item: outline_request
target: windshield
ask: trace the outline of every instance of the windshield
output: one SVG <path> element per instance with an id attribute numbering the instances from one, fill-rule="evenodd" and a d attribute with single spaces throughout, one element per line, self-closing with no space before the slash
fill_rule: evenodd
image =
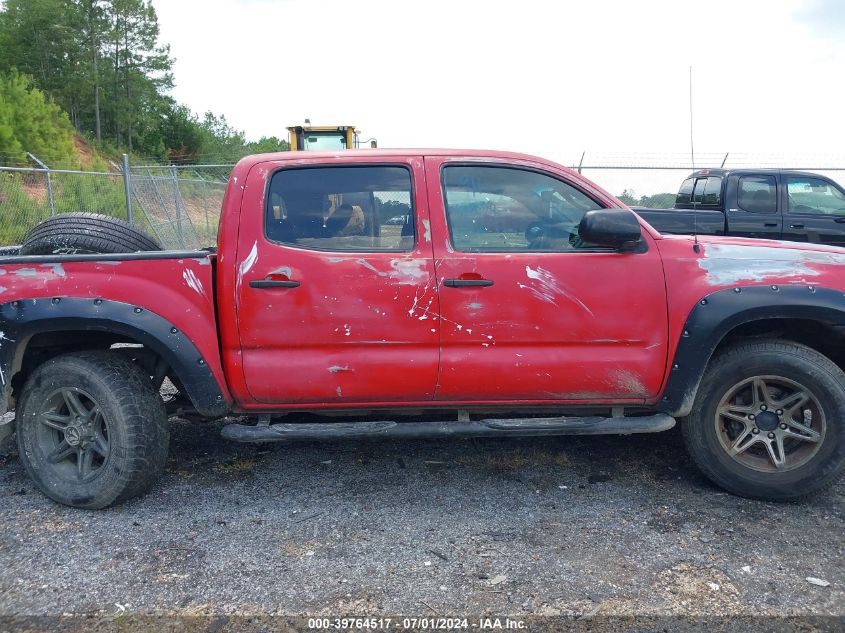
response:
<path id="1" fill-rule="evenodd" d="M 346 149 L 346 133 L 337 131 L 329 132 L 313 132 L 303 133 L 303 150 L 323 150 Z"/>

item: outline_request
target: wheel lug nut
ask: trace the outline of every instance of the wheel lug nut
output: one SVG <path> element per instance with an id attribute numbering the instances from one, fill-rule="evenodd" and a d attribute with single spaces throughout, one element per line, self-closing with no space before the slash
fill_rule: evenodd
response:
<path id="1" fill-rule="evenodd" d="M 780 429 L 785 430 L 787 429 L 787 425 L 783 423 L 781 424 L 780 425 Z"/>
<path id="2" fill-rule="evenodd" d="M 756 416 L 752 414 L 748 416 L 751 421 L 752 419 L 752 421 L 756 419 Z"/>
<path id="3" fill-rule="evenodd" d="M 760 408 L 761 411 L 765 411 L 767 410 L 767 406 L 765 405 L 761 405 Z"/>
<path id="4" fill-rule="evenodd" d="M 783 410 L 781 409 L 777 409 L 775 413 L 778 415 L 782 415 L 783 414 Z"/>
<path id="5" fill-rule="evenodd" d="M 752 429 L 752 433 L 756 435 L 757 434 L 759 434 L 759 429 L 755 427 L 755 428 Z"/>
<path id="6" fill-rule="evenodd" d="M 769 434 L 768 432 L 768 437 L 769 439 L 773 439 L 775 438 L 775 434 L 770 432 Z"/>

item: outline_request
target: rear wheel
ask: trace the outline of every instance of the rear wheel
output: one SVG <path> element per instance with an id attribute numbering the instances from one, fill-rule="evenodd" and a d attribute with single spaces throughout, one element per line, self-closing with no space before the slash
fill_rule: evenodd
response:
<path id="1" fill-rule="evenodd" d="M 161 244 L 152 237 L 125 221 L 105 215 L 92 213 L 63 213 L 42 222 L 29 232 L 20 248 L 19 255 L 83 254 L 88 253 L 119 253 L 162 250 Z"/>
<path id="2" fill-rule="evenodd" d="M 17 435 L 20 455 L 29 475 L 46 495 L 60 503 L 81 508 L 98 509 L 126 500 L 143 492 L 154 482 L 165 466 L 169 437 L 164 406 L 148 375 L 138 366 L 114 352 L 86 352 L 61 356 L 47 362 L 35 370 L 25 384 L 16 413 Z"/>
<path id="3" fill-rule="evenodd" d="M 845 413 L 845 373 L 828 358 L 808 347 L 788 341 L 767 341 L 741 344 L 720 354 L 712 361 L 703 378 L 691 413 L 681 426 L 686 444 L 696 464 L 716 484 L 739 495 L 773 500 L 795 498 L 811 494 L 833 485 L 845 468 L 845 433 L 842 426 Z"/>

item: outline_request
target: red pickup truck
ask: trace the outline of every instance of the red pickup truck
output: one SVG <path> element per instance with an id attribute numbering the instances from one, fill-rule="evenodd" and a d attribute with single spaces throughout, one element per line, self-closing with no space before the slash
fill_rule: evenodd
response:
<path id="1" fill-rule="evenodd" d="M 39 488 L 52 499 L 73 506 L 98 509 L 142 493 L 163 469 L 168 449 L 168 414 L 203 417 L 255 416 L 223 427 L 229 440 L 259 441 L 370 436 L 459 436 L 636 433 L 664 431 L 680 421 L 688 451 L 709 479 L 736 494 L 773 499 L 800 497 L 830 486 L 845 468 L 845 250 L 817 245 L 718 237 L 662 236 L 607 192 L 562 166 L 531 156 L 499 152 L 436 150 L 372 150 L 335 153 L 286 153 L 246 157 L 234 168 L 223 204 L 217 250 L 1 257 L 0 262 L 0 412 L 13 410 L 20 457 Z M 168 379 L 177 394 L 164 403 L 159 390 Z"/>

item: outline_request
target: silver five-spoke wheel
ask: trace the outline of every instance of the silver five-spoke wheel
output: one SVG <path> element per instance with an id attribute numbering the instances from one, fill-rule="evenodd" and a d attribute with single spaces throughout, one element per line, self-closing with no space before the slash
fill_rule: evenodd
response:
<path id="1" fill-rule="evenodd" d="M 729 389 L 717 407 L 715 422 L 718 436 L 723 448 L 732 458 L 753 469 L 764 472 L 789 470 L 807 463 L 819 450 L 826 431 L 826 420 L 821 406 L 817 399 L 806 387 L 795 381 L 781 376 L 763 375 L 742 380 Z"/>

